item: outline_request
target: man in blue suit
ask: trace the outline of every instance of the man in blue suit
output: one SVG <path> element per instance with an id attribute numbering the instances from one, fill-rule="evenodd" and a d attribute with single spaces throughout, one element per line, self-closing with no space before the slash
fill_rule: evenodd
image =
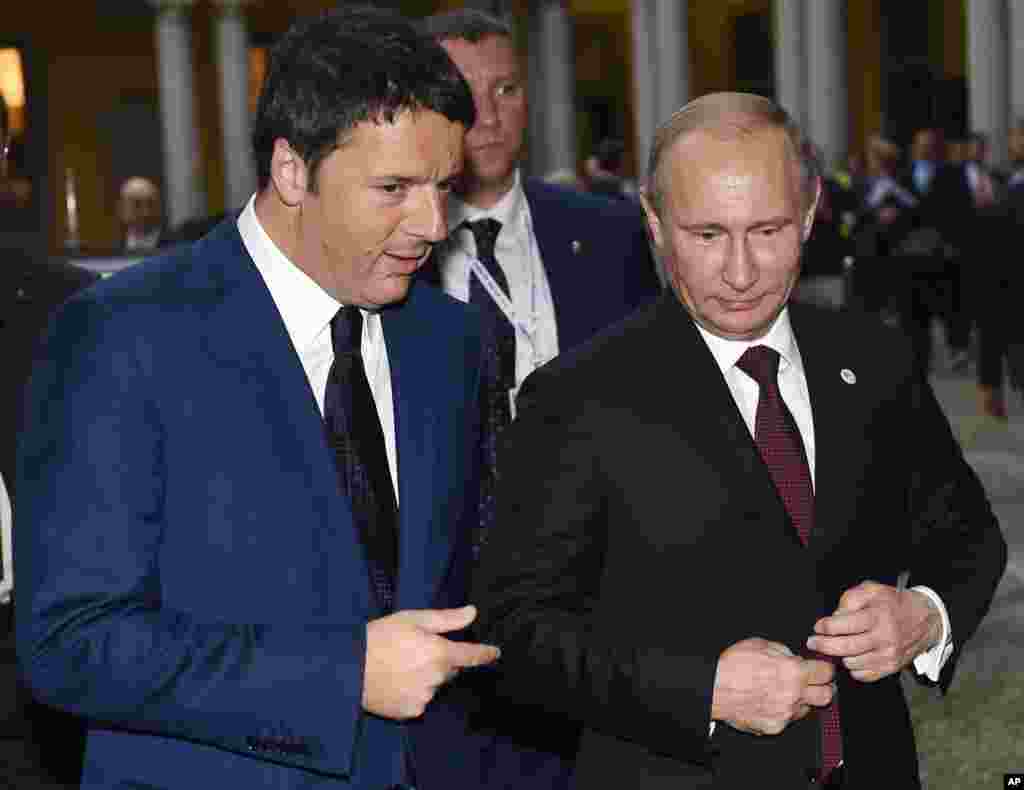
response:
<path id="1" fill-rule="evenodd" d="M 28 681 L 39 698 L 90 719 L 83 787 L 452 788 L 463 782 L 456 770 L 475 762 L 446 685 L 462 668 L 494 661 L 497 649 L 449 638 L 476 616 L 464 602 L 478 426 L 470 416 L 479 385 L 481 346 L 477 322 L 465 307 L 412 277 L 446 231 L 446 193 L 461 164 L 463 135 L 475 119 L 471 94 L 445 52 L 392 13 L 348 9 L 299 23 L 274 47 L 253 133 L 261 187 L 243 210 L 195 244 L 121 273 L 68 303 L 52 324 L 32 377 L 19 460 L 17 647 Z"/>

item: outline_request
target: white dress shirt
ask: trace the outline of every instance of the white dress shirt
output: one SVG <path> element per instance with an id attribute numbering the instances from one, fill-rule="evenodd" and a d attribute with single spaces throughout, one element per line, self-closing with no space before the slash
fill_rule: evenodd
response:
<path id="1" fill-rule="evenodd" d="M 12 534 L 13 528 L 11 503 L 4 482 L 2 475 L 0 475 L 0 559 L 2 563 L 3 575 L 0 579 L 0 605 L 9 603 L 13 587 L 13 541 Z"/>
<path id="2" fill-rule="evenodd" d="M 558 352 L 558 337 L 553 300 L 534 231 L 528 203 L 517 170 L 513 186 L 496 205 L 486 210 L 479 209 L 452 196 L 448 210 L 449 240 L 437 247 L 442 286 L 448 294 L 464 302 L 469 302 L 471 263 L 476 254 L 475 242 L 469 229 L 458 229 L 464 220 L 474 221 L 487 217 L 503 223 L 495 246 L 495 257 L 508 282 L 511 301 L 515 312 L 516 342 L 516 389 L 512 394 L 513 398 L 520 385 L 533 370 L 556 356 Z"/>
<path id="3" fill-rule="evenodd" d="M 329 372 L 334 359 L 330 322 L 342 305 L 290 260 L 270 238 L 260 224 L 252 197 L 238 218 L 238 228 L 247 249 L 273 298 L 308 380 L 319 409 L 323 413 L 326 386 Z M 380 314 L 362 309 L 364 321 L 361 343 L 362 359 L 385 439 L 387 458 L 396 499 L 398 503 L 397 453 L 390 367 Z"/>
<path id="4" fill-rule="evenodd" d="M 780 356 L 778 379 L 780 393 L 795 421 L 803 442 L 812 480 L 814 486 L 816 460 L 813 415 L 804 367 L 788 315 L 788 309 L 784 309 L 765 336 L 753 341 L 728 340 L 712 334 L 698 324 L 698 328 L 722 372 L 731 393 L 752 437 L 755 435 L 756 411 L 759 394 L 759 384 L 735 365 L 747 348 L 753 345 L 766 345 L 778 352 Z M 935 603 L 940 612 L 942 623 L 942 635 L 934 647 L 914 659 L 914 669 L 935 682 L 953 649 L 951 629 L 947 611 L 939 596 L 931 588 L 916 586 L 911 589 L 920 591 Z"/>

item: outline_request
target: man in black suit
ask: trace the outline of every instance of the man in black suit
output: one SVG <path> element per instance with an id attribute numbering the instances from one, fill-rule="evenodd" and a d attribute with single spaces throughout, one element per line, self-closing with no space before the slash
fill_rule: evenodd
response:
<path id="1" fill-rule="evenodd" d="M 3 247 L 0 253 L 0 345 L 4 350 L 2 385 L 0 391 L 0 511 L 9 515 L 13 510 L 15 453 L 24 387 L 28 378 L 35 344 L 54 309 L 75 292 L 97 279 L 95 274 L 71 265 L 38 259 L 21 248 Z M 0 767 L 0 789 L 6 780 L 46 782 L 61 780 L 77 785 L 81 754 L 81 728 L 75 721 L 29 701 L 16 673 L 11 596 L 13 585 L 11 518 L 0 519 L 0 597 Z M 0 188 L 3 182 L 11 136 L 7 106 L 0 95 Z"/>
<path id="2" fill-rule="evenodd" d="M 520 410 L 503 447 L 499 521 L 482 553 L 474 593 L 481 608 L 480 633 L 502 647 L 500 688 L 512 698 L 579 721 L 585 726 L 576 763 L 578 788 L 779 787 L 920 788 L 914 739 L 898 673 L 910 665 L 947 688 L 957 657 L 986 610 L 1006 561 L 1006 546 L 979 481 L 967 465 L 927 382 L 914 374 L 909 347 L 901 335 L 865 317 L 789 303 L 821 184 L 811 162 L 800 159 L 802 136 L 782 109 L 764 97 L 729 93 L 704 96 L 681 109 L 660 128 L 653 144 L 646 206 L 649 228 L 673 286 L 658 302 L 533 374 L 520 394 Z"/>

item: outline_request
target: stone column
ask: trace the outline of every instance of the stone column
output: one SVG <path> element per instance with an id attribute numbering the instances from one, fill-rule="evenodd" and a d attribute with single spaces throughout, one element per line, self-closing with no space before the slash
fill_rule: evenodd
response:
<path id="1" fill-rule="evenodd" d="M 165 213 L 168 226 L 173 227 L 188 219 L 207 214 L 206 197 L 201 186 L 201 168 L 198 130 L 195 119 L 195 97 L 190 25 L 190 11 L 194 0 L 152 0 L 157 10 L 156 33 L 159 78 L 160 106 L 163 135 Z"/>
<path id="2" fill-rule="evenodd" d="M 688 0 L 654 0 L 654 37 L 650 40 L 657 54 L 656 83 L 658 113 L 656 119 L 656 125 L 660 125 L 689 100 L 689 53 L 688 30 Z"/>
<path id="3" fill-rule="evenodd" d="M 1009 42 L 1006 34 L 1009 15 L 1006 0 L 970 0 L 967 4 L 967 57 L 969 117 L 970 131 L 980 131 L 989 135 L 992 164 L 1000 164 L 1006 161 L 1010 103 L 1008 67 L 1009 63 Z M 1014 15 L 1019 16 L 1021 12 L 1018 8 Z M 1015 50 L 1021 44 L 1015 41 Z"/>
<path id="4" fill-rule="evenodd" d="M 1011 127 L 1024 121 L 1024 0 L 1009 0 L 1009 20 L 1010 42 L 1009 62 L 1010 88 L 1010 115 L 1009 122 Z"/>
<path id="5" fill-rule="evenodd" d="M 806 85 L 806 129 L 811 139 L 823 152 L 825 167 L 832 168 L 845 154 L 848 147 L 849 125 L 849 113 L 846 78 L 847 34 L 844 3 L 839 0 L 813 0 L 805 5 Z"/>
<path id="6" fill-rule="evenodd" d="M 806 101 L 806 81 L 807 64 L 804 41 L 805 11 L 805 0 L 773 0 L 774 26 L 774 51 L 776 100 L 798 124 L 805 126 L 807 122 Z"/>
<path id="7" fill-rule="evenodd" d="M 635 148 L 637 160 L 637 174 L 641 184 L 646 180 L 649 154 L 653 135 L 658 123 L 657 89 L 656 84 L 656 54 L 653 47 L 655 21 L 653 11 L 654 0 L 631 0 L 632 66 Z"/>
<path id="8" fill-rule="evenodd" d="M 531 168 L 539 176 L 564 168 L 575 170 L 577 165 L 574 54 L 571 18 L 565 0 L 541 0 L 537 3 L 533 35 L 530 42 L 531 86 L 531 122 L 533 134 L 530 154 Z"/>
<path id="9" fill-rule="evenodd" d="M 243 8 L 249 0 L 217 0 L 217 12 L 214 23 L 218 65 L 225 188 L 225 203 L 228 210 L 242 207 L 256 189 L 257 179 L 251 144 L 251 122 L 248 99 L 249 81 L 248 38 Z"/>

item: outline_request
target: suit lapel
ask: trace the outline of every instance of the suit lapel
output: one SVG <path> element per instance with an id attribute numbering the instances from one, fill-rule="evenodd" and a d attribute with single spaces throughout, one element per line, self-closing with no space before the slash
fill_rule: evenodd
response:
<path id="1" fill-rule="evenodd" d="M 652 337 L 660 349 L 651 359 L 679 360 L 666 369 L 679 371 L 678 386 L 666 388 L 671 401 L 662 408 L 671 409 L 678 434 L 692 451 L 719 471 L 718 476 L 724 486 L 735 486 L 736 496 L 744 499 L 750 522 L 758 523 L 760 529 L 778 525 L 780 539 L 800 550 L 802 545 L 718 365 L 689 315 L 671 290 L 667 290 L 659 299 Z"/>
<path id="2" fill-rule="evenodd" d="M 437 347 L 437 335 L 423 329 L 442 319 L 432 315 L 415 287 L 405 303 L 385 310 L 382 315 L 393 389 L 400 500 L 399 511 L 399 567 L 396 608 L 428 608 L 449 562 L 454 525 L 438 517 L 436 491 L 447 489 L 441 476 L 452 465 L 446 453 L 459 438 L 453 425 L 444 430 L 437 425 L 440 415 L 455 411 L 447 404 L 449 392 L 445 384 L 459 378 L 462 372 L 443 370 L 445 356 Z"/>
<path id="3" fill-rule="evenodd" d="M 542 186 L 531 179 L 525 179 L 523 185 L 538 246 L 551 293 L 558 330 L 559 349 L 567 349 L 578 345 L 587 335 L 586 327 L 580 327 L 572 305 L 580 303 L 581 274 L 573 244 L 577 230 L 565 221 L 567 217 L 558 200 L 551 197 Z"/>
<path id="4" fill-rule="evenodd" d="M 815 554 L 824 553 L 844 536 L 848 530 L 849 515 L 856 512 L 854 499 L 858 494 L 856 485 L 851 485 L 851 464 L 863 442 L 863 421 L 860 417 L 864 402 L 863 389 L 870 383 L 858 380 L 858 360 L 837 335 L 821 325 L 817 313 L 797 305 L 790 305 L 790 318 L 803 363 L 812 409 L 816 452 L 815 475 L 815 525 L 810 547 Z"/>
<path id="5" fill-rule="evenodd" d="M 282 464 L 300 464 L 307 470 L 308 488 L 297 495 L 317 500 L 317 510 L 325 515 L 312 529 L 322 529 L 323 565 L 313 569 L 315 586 L 325 591 L 326 608 L 339 602 L 372 610 L 368 571 L 361 553 L 351 548 L 361 546 L 348 501 L 340 493 L 332 455 L 326 441 L 322 417 L 300 360 L 268 289 L 246 250 L 233 220 L 229 220 L 198 246 L 196 254 L 208 263 L 203 272 L 209 277 L 209 298 L 202 343 L 220 368 L 236 371 L 241 395 L 266 417 L 259 429 L 271 431 L 274 451 L 280 455 Z M 354 584 L 350 574 L 361 573 L 366 577 L 366 584 Z M 281 492 L 286 497 L 294 492 Z"/>

